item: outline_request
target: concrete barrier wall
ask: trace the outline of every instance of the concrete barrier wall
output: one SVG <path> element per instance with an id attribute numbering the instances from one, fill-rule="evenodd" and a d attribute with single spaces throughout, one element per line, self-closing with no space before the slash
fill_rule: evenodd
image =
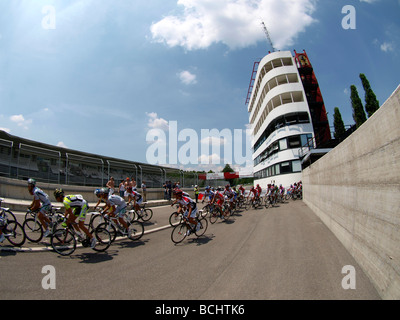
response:
<path id="1" fill-rule="evenodd" d="M 376 287 L 382 298 L 387 299 L 400 299 L 400 85 L 382 107 L 350 136 L 326 155 L 304 170 L 303 175 L 304 202 L 316 213 L 344 245 L 364 270 Z"/>

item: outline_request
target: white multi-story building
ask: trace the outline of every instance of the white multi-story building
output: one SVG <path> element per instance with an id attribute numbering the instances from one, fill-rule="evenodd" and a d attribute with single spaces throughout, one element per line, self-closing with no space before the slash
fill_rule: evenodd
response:
<path id="1" fill-rule="evenodd" d="M 299 151 L 303 146 L 308 145 L 313 148 L 330 139 L 329 126 L 323 101 L 314 73 L 306 53 L 295 53 L 294 58 L 290 51 L 284 51 L 270 53 L 254 65 L 252 77 L 246 102 L 248 104 L 249 120 L 252 130 L 252 140 L 255 184 L 259 184 L 264 189 L 269 184 L 281 185 L 286 187 L 301 180 L 302 166 Z"/>

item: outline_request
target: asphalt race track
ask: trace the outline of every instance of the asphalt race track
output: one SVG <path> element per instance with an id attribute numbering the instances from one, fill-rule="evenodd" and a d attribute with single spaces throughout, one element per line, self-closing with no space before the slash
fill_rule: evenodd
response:
<path id="1" fill-rule="evenodd" d="M 23 244 L 29 251 L 11 251 L 7 240 L 0 245 L 0 264 L 1 268 L 0 299 L 53 299 L 178 300 L 182 299 L 205 300 L 220 299 L 224 300 L 327 299 L 380 299 L 376 290 L 350 254 L 312 211 L 301 201 L 291 201 L 274 208 L 264 208 L 239 212 L 227 222 L 219 220 L 214 224 L 209 224 L 205 235 L 197 239 L 193 234 L 176 246 L 170 239 L 172 228 L 165 227 L 174 208 L 168 206 L 152 208 L 154 212 L 152 220 L 145 224 L 146 233 L 141 240 L 135 242 L 125 239 L 115 242 L 105 253 L 97 253 L 89 248 L 78 248 L 71 257 L 62 257 L 50 250 L 46 244 Z M 346 266 L 353 266 L 355 271 L 355 289 L 346 289 L 342 286 L 346 274 L 341 271 Z M 53 289 L 44 289 L 43 282 L 46 275 L 45 266 L 50 266 L 54 269 Z M 18 219 L 23 219 L 23 215 L 18 215 Z"/>

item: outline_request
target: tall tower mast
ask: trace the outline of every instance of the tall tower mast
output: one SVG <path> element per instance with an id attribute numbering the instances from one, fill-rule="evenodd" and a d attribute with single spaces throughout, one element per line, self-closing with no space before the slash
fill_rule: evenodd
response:
<path id="1" fill-rule="evenodd" d="M 273 52 L 275 52 L 276 51 L 274 47 L 269 33 L 266 27 L 264 22 L 262 21 L 261 23 L 263 27 L 264 32 L 266 35 L 271 47 Z"/>

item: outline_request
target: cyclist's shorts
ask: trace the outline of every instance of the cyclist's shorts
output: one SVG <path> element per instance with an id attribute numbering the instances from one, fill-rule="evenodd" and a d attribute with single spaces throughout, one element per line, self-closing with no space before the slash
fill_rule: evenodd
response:
<path id="1" fill-rule="evenodd" d="M 115 213 L 116 216 L 120 218 L 122 218 L 126 212 L 126 208 L 128 207 L 123 207 L 121 208 L 117 207 Z"/>
<path id="2" fill-rule="evenodd" d="M 74 208 L 73 211 L 74 215 L 78 218 L 78 221 L 85 221 L 86 217 L 86 212 L 87 214 L 88 208 L 87 203 L 81 206 L 83 207 Z"/>
<path id="3" fill-rule="evenodd" d="M 195 218 L 197 214 L 197 208 L 194 208 L 191 213 L 190 218 Z M 187 217 L 188 215 L 189 210 L 188 212 L 188 210 L 183 214 Z"/>
<path id="4" fill-rule="evenodd" d="M 46 214 L 50 213 L 51 209 L 51 205 L 46 205 L 42 206 L 39 210 L 39 212 L 45 215 L 48 215 Z"/>

